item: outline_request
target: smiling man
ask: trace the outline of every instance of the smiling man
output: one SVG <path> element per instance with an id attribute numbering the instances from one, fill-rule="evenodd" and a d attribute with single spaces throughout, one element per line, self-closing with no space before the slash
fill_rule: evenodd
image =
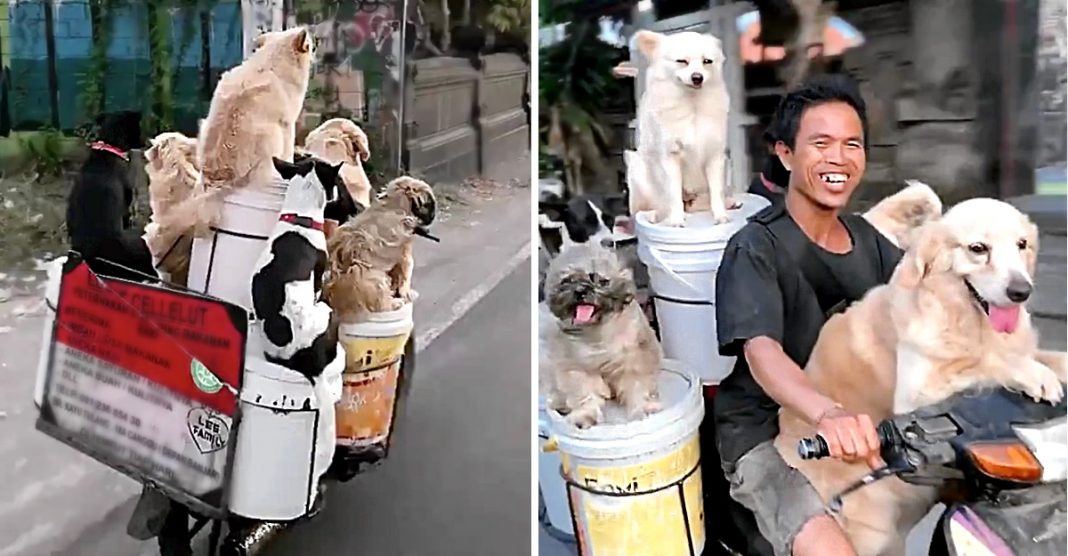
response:
<path id="1" fill-rule="evenodd" d="M 789 467 L 774 448 L 779 407 L 787 407 L 813 423 L 828 443 L 833 457 L 878 464 L 878 438 L 870 417 L 850 414 L 813 388 L 803 371 L 823 323 L 832 315 L 863 296 L 870 288 L 888 281 L 902 253 L 858 215 L 842 213 L 865 171 L 867 123 L 864 103 L 854 82 L 841 74 L 815 77 L 783 98 L 772 125 L 776 154 L 790 175 L 784 203 L 776 203 L 754 216 L 728 243 L 716 284 L 718 340 L 721 354 L 738 357 L 734 370 L 721 384 L 715 399 L 714 417 L 722 466 L 730 482 L 732 497 L 755 514 L 758 527 L 777 555 L 855 555 L 843 531 L 825 511 L 819 495 L 800 472 Z"/>

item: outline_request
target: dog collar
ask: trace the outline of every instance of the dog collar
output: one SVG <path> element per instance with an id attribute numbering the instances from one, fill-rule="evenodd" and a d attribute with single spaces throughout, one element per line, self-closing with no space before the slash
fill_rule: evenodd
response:
<path id="1" fill-rule="evenodd" d="M 324 222 L 315 220 L 313 218 L 305 216 L 301 216 L 294 213 L 284 213 L 279 216 L 279 221 L 293 224 L 307 228 L 314 229 L 318 231 L 323 231 L 324 227 Z"/>
<path id="2" fill-rule="evenodd" d="M 97 141 L 89 145 L 92 150 L 104 151 L 115 155 L 123 159 L 124 161 L 129 162 L 128 154 L 124 151 L 102 141 Z"/>
<path id="3" fill-rule="evenodd" d="M 972 286 L 968 280 L 963 280 L 968 290 L 971 294 L 975 301 L 979 304 L 981 308 L 984 313 L 989 314 L 989 303 L 980 296 L 976 289 Z"/>

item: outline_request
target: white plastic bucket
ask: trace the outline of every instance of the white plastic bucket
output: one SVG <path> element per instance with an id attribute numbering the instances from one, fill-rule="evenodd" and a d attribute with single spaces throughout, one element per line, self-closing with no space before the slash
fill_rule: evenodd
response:
<path id="1" fill-rule="evenodd" d="M 619 406 L 607 407 L 605 423 L 583 430 L 572 427 L 553 409 L 548 410 L 553 441 L 560 451 L 563 469 L 569 481 L 568 494 L 578 533 L 579 552 L 584 556 L 697 556 L 702 553 L 705 542 L 703 496 L 701 483 L 699 429 L 704 413 L 700 380 L 678 362 L 665 360 L 658 378 L 663 410 L 639 421 L 625 422 Z"/>
<path id="2" fill-rule="evenodd" d="M 402 356 L 413 327 L 412 304 L 408 303 L 396 311 L 368 314 L 363 321 L 339 324 L 339 340 L 345 346 L 346 362 L 343 377 L 343 392 L 337 408 L 337 443 L 357 451 L 374 448 L 387 449 L 395 415 L 396 396 Z"/>
<path id="3" fill-rule="evenodd" d="M 635 230 L 638 237 L 638 258 L 648 268 L 650 289 L 654 297 L 661 342 L 666 357 L 677 360 L 696 372 L 705 384 L 717 384 L 731 372 L 735 359 L 719 356 L 716 330 L 715 295 L 715 278 L 728 240 L 746 223 L 748 218 L 767 207 L 770 201 L 757 195 L 744 194 L 741 209 L 728 211 L 732 221 L 715 225 L 710 212 L 688 213 L 685 227 L 670 227 L 649 223 L 649 212 L 639 213 L 635 219 Z"/>
<path id="4" fill-rule="evenodd" d="M 302 375 L 284 367 L 263 360 L 257 323 L 250 323 L 245 372 L 240 396 L 242 415 L 237 437 L 232 475 L 229 508 L 235 514 L 250 518 L 271 521 L 286 521 L 301 517 L 310 510 L 318 493 L 318 480 L 329 467 L 334 455 L 334 405 L 340 397 L 339 385 L 344 363 L 344 355 L 340 345 L 338 356 L 325 370 L 314 386 Z"/>
<path id="5" fill-rule="evenodd" d="M 58 305 L 58 299 L 62 277 L 62 269 L 67 259 L 65 255 L 51 261 L 47 265 L 47 274 L 45 292 L 45 315 L 42 330 L 41 344 L 39 350 L 38 364 L 34 392 L 34 403 L 39 409 L 43 402 L 44 392 L 46 385 L 51 343 L 55 318 L 55 310 Z"/>
<path id="6" fill-rule="evenodd" d="M 278 219 L 286 193 L 286 183 L 280 180 L 275 183 L 258 187 L 248 187 L 231 192 L 223 201 L 222 215 L 216 231 L 206 238 L 194 238 L 190 258 L 188 284 L 190 289 L 214 296 L 252 310 L 251 291 L 251 280 L 255 265 L 260 255 L 267 246 L 267 241 Z"/>
<path id="7" fill-rule="evenodd" d="M 561 465 L 561 460 L 559 452 L 555 450 L 546 450 L 546 445 L 551 433 L 550 425 L 544 396 L 539 396 L 538 426 L 539 446 L 538 468 L 539 480 L 539 488 L 546 511 L 548 521 L 547 525 L 553 529 L 555 534 L 565 537 L 574 537 L 574 531 L 568 502 L 566 485 L 560 473 Z"/>

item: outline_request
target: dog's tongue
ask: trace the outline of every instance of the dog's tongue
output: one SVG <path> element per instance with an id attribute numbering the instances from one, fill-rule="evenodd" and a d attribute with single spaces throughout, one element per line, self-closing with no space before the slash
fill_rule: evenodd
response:
<path id="1" fill-rule="evenodd" d="M 989 306 L 988 315 L 993 328 L 997 331 L 1003 333 L 1013 333 L 1018 325 L 1020 310 L 1020 305 L 1015 304 L 1007 306 L 1001 307 L 993 305 Z"/>
<path id="2" fill-rule="evenodd" d="M 581 325 L 587 324 L 592 321 L 593 315 L 595 311 L 595 307 L 593 305 L 585 304 L 581 304 L 575 307 L 574 318 L 574 324 Z"/>

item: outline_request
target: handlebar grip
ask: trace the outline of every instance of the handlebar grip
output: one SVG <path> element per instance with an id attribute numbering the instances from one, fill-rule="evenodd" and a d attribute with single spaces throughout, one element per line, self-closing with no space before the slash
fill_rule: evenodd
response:
<path id="1" fill-rule="evenodd" d="M 802 460 L 822 459 L 830 456 L 829 446 L 825 440 L 820 436 L 801 438 L 798 444 L 798 454 Z M 884 449 L 895 445 L 897 427 L 892 420 L 884 420 L 878 424 L 876 428 L 881 445 Z"/>
<path id="2" fill-rule="evenodd" d="M 830 456 L 829 447 L 826 441 L 820 435 L 815 437 L 803 438 L 798 442 L 798 451 L 799 455 L 802 460 L 822 459 Z"/>

